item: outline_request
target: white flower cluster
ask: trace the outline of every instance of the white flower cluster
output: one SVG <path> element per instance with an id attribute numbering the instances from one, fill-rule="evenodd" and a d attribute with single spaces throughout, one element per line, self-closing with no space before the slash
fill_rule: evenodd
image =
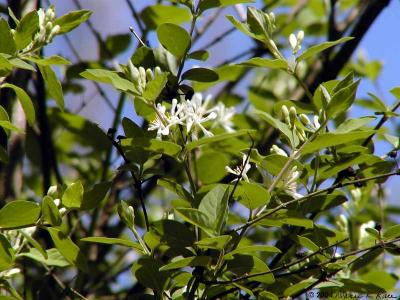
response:
<path id="1" fill-rule="evenodd" d="M 137 68 L 133 64 L 129 59 L 128 66 L 129 76 L 131 80 L 140 94 L 143 94 L 144 91 L 148 82 L 155 79 L 156 76 L 161 74 L 162 71 L 159 66 L 155 67 L 154 72 L 150 68 L 146 69 L 142 67 Z"/>
<path id="2" fill-rule="evenodd" d="M 289 43 L 292 50 L 292 54 L 295 55 L 296 55 L 301 48 L 301 44 L 304 38 L 304 31 L 300 30 L 295 36 L 293 33 L 289 35 Z"/>
<path id="3" fill-rule="evenodd" d="M 240 176 L 247 182 L 249 182 L 249 179 L 247 175 L 248 172 L 251 168 L 251 164 L 249 163 L 249 159 L 247 155 L 245 154 L 243 154 L 242 163 L 241 165 L 235 167 L 235 169 L 232 169 L 228 166 L 225 167 L 225 170 L 228 172 L 237 176 L 238 177 L 231 182 L 234 182 L 238 180 Z"/>
<path id="4" fill-rule="evenodd" d="M 60 25 L 54 25 L 55 17 L 56 17 L 55 13 L 55 9 L 52 5 L 45 11 L 40 8 L 37 12 L 39 19 L 39 31 L 35 35 L 33 40 L 22 52 L 31 52 L 39 49 L 45 45 L 51 42 L 55 35 L 59 33 L 60 29 Z"/>
<path id="5" fill-rule="evenodd" d="M 167 112 L 167 108 L 161 104 L 157 104 L 156 109 L 156 118 L 151 123 L 148 129 L 150 131 L 157 130 L 157 138 L 161 138 L 162 135 L 169 135 L 171 130 L 177 125 L 183 126 L 186 130 L 186 134 L 191 135 L 193 141 L 198 138 L 199 130 L 206 136 L 213 136 L 212 132 L 205 128 L 204 122 L 205 123 L 212 120 L 214 121 L 209 129 L 219 126 L 223 127 L 226 131 L 230 132 L 234 131 L 232 127 L 233 125 L 231 119 L 234 114 L 234 108 L 226 108 L 223 103 L 218 103 L 216 107 L 210 109 L 208 108 L 211 98 L 209 95 L 203 103 L 203 96 L 199 93 L 195 93 L 191 100 L 186 100 L 179 103 L 177 99 L 173 99 L 171 108 L 169 112 Z"/>
<path id="6" fill-rule="evenodd" d="M 297 192 L 297 185 L 298 187 L 297 181 L 300 177 L 300 173 L 301 172 L 297 171 L 297 166 L 293 166 L 290 171 L 286 173 L 286 175 L 282 178 L 283 184 L 283 188 L 286 193 L 294 198 L 294 199 L 298 199 L 303 197 L 303 195 Z"/>

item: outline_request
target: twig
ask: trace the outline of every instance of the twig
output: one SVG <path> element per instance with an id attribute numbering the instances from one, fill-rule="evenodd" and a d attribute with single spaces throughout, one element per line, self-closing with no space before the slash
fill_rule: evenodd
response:
<path id="1" fill-rule="evenodd" d="M 150 228 L 149 223 L 148 216 L 146 208 L 144 201 L 142 189 L 142 183 L 140 179 L 136 177 L 135 173 L 133 171 L 129 171 L 134 181 L 134 187 L 137 192 L 140 202 L 144 216 L 146 226 L 146 230 L 149 231 Z M 123 159 L 126 165 L 130 163 L 130 161 L 126 156 L 120 144 L 116 141 L 109 135 L 108 136 L 112 144 L 116 149 Z"/>

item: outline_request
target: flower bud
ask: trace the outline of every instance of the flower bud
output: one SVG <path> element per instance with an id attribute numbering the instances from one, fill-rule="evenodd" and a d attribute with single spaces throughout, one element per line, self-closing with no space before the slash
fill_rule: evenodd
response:
<path id="1" fill-rule="evenodd" d="M 287 155 L 285 151 L 276 145 L 273 145 L 270 150 L 271 153 L 273 153 L 283 156 L 287 157 Z"/>
<path id="2" fill-rule="evenodd" d="M 308 115 L 302 114 L 299 115 L 300 120 L 302 123 L 302 124 L 306 126 L 310 124 L 311 123 L 308 117 L 306 116 Z"/>
<path id="3" fill-rule="evenodd" d="M 162 71 L 160 67 L 158 66 L 156 66 L 155 69 L 155 75 L 157 76 L 162 74 Z"/>
<path id="4" fill-rule="evenodd" d="M 275 15 L 273 12 L 270 12 L 268 15 L 269 18 L 271 23 L 274 24 L 275 22 L 275 18 L 276 20 Z"/>
<path id="5" fill-rule="evenodd" d="M 286 105 L 282 105 L 281 109 L 283 117 L 285 118 L 289 117 L 289 111 Z"/>
<path id="6" fill-rule="evenodd" d="M 289 110 L 289 116 L 292 124 L 295 124 L 295 120 L 297 119 L 297 112 L 295 107 L 293 106 L 291 106 Z"/>
<path id="7" fill-rule="evenodd" d="M 139 84 L 144 88 L 146 84 L 146 72 L 144 68 L 142 67 L 140 67 L 138 68 L 139 72 Z"/>
<path id="8" fill-rule="evenodd" d="M 45 26 L 46 31 L 50 32 L 53 27 L 53 26 L 52 22 L 47 22 Z"/>
<path id="9" fill-rule="evenodd" d="M 50 35 L 53 37 L 59 33 L 61 28 L 60 27 L 59 25 L 55 25 L 52 29 Z"/>
<path id="10" fill-rule="evenodd" d="M 295 49 L 296 49 L 297 45 L 297 39 L 296 37 L 293 33 L 289 35 L 289 40 L 290 48 L 291 46 L 293 53 Z"/>
<path id="11" fill-rule="evenodd" d="M 315 129 L 319 129 L 320 127 L 319 118 L 316 114 L 313 119 L 313 125 Z"/>
<path id="12" fill-rule="evenodd" d="M 297 33 L 297 37 L 296 35 L 298 45 L 301 44 L 304 38 L 304 32 L 305 31 L 301 30 Z"/>
<path id="13" fill-rule="evenodd" d="M 147 82 L 148 82 L 154 79 L 154 75 L 151 69 L 148 68 L 146 71 L 146 76 Z"/>

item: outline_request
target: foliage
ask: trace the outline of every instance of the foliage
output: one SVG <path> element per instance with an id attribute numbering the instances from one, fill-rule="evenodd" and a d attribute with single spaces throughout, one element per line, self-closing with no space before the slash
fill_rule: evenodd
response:
<path id="1" fill-rule="evenodd" d="M 337 292 L 372 294 L 396 292 L 399 271 L 400 227 L 395 221 L 400 209 L 387 202 L 385 183 L 391 176 L 400 175 L 396 160 L 399 136 L 388 134 L 387 119 L 396 120 L 400 97 L 399 86 L 391 90 L 396 102 L 391 107 L 372 93 L 367 101 L 356 96 L 360 80 L 376 81 L 380 71 L 379 63 L 360 59 L 344 64 L 362 36 L 354 29 L 355 36 L 347 38 L 347 28 L 359 26 L 351 17 L 354 10 L 363 5 L 366 11 L 379 9 L 366 1 L 344 1 L 326 10 L 320 0 L 301 7 L 294 1 L 274 1 L 260 10 L 258 3 L 250 3 L 244 17 L 244 0 L 174 0 L 149 4 L 139 14 L 128 0 L 138 28 L 131 29 L 139 45 L 125 64 L 115 64 L 118 55 L 129 50 L 130 38 L 125 34 L 102 38 L 89 19 L 92 12 L 80 9 L 56 18 L 55 7 L 26 11 L 8 9 L 9 21 L 0 17 L 0 200 L 0 288 L 4 299 L 248 299 L 277 299 L 285 297 L 305 297 L 312 288 L 327 296 Z M 199 37 L 209 35 L 208 29 L 225 8 L 236 8 L 238 16 L 226 15 L 230 27 L 254 41 L 254 50 L 216 67 L 194 67 L 189 61 L 205 62 L 213 55 L 211 46 L 222 40 L 218 37 L 202 50 L 195 46 Z M 94 81 L 101 100 L 109 101 L 103 87 L 109 85 L 120 93 L 112 127 L 107 131 L 71 110 L 63 94 L 84 92 L 84 81 Z M 58 36 L 64 36 L 86 21 L 99 43 L 99 58 L 97 62 L 70 61 L 60 56 L 46 56 L 45 47 Z M 253 76 L 245 93 L 239 96 L 234 88 L 250 70 Z M 347 114 L 357 104 L 370 110 L 367 116 L 350 119 Z M 378 155 L 374 145 L 383 140 L 391 144 L 391 149 L 385 156 Z M 139 117 L 132 119 L 123 116 L 126 98 Z M 152 31 L 160 44 L 151 48 L 146 38 Z M 350 16 L 346 24 L 335 24 L 343 16 Z M 206 96 L 206 89 L 212 89 L 217 96 Z M 129 280 L 118 277 L 127 271 Z M 328 31 L 328 41 L 319 41 Z"/>

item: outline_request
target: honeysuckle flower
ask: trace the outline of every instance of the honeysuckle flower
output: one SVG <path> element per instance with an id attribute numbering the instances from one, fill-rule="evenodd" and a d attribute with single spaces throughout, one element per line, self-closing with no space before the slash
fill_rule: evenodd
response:
<path id="1" fill-rule="evenodd" d="M 276 145 L 275 144 L 273 145 L 272 146 L 270 150 L 271 153 L 273 153 L 283 156 L 288 157 L 287 153 L 282 149 Z"/>
<path id="2" fill-rule="evenodd" d="M 166 113 L 166 107 L 163 105 L 157 103 L 156 110 L 156 117 L 150 124 L 148 131 L 157 130 L 157 138 L 161 138 L 162 135 L 169 135 L 171 128 L 178 124 L 182 125 L 183 121 L 186 117 L 182 113 L 184 106 L 177 103 L 177 99 L 173 99 L 172 102 L 170 113 Z"/>
<path id="3" fill-rule="evenodd" d="M 216 114 L 217 115 L 212 127 L 219 126 L 223 128 L 228 132 L 234 132 L 233 125 L 234 125 L 232 121 L 231 120 L 235 113 L 235 109 L 232 107 L 228 108 L 221 102 L 219 102 L 215 108 L 213 110 Z"/>
<path id="4" fill-rule="evenodd" d="M 294 166 L 283 178 L 283 188 L 286 193 L 291 196 L 295 199 L 298 199 L 303 197 L 303 195 L 299 193 L 297 193 L 297 181 L 300 177 L 300 173 L 301 172 L 297 171 L 297 166 Z"/>
<path id="5" fill-rule="evenodd" d="M 303 32 L 302 30 L 298 32 L 296 36 L 292 33 L 289 37 L 289 43 L 292 50 L 293 55 L 297 54 L 297 53 L 301 48 L 301 44 L 304 38 L 304 30 Z"/>
<path id="6" fill-rule="evenodd" d="M 370 221 L 366 223 L 363 223 L 360 227 L 360 241 L 362 242 L 366 239 L 370 237 L 367 233 L 366 230 L 368 228 L 375 228 L 376 224 L 374 221 Z"/>
<path id="7" fill-rule="evenodd" d="M 149 128 L 148 126 L 148 131 L 158 130 L 157 131 L 157 138 L 160 139 L 162 134 L 163 135 L 169 135 L 169 127 L 166 123 L 167 116 L 165 115 L 166 109 L 165 105 L 157 104 L 156 109 L 156 118 L 151 122 Z"/>
<path id="8" fill-rule="evenodd" d="M 235 169 L 233 169 L 228 166 L 225 167 L 225 170 L 228 172 L 237 176 L 238 177 L 231 182 L 233 182 L 237 181 L 240 177 L 240 176 L 247 182 L 249 182 L 249 179 L 247 175 L 248 171 L 251 169 L 251 165 L 249 162 L 248 156 L 245 154 L 243 154 L 242 164 L 238 166 L 235 167 Z"/>
<path id="9" fill-rule="evenodd" d="M 204 135 L 209 136 L 213 136 L 213 134 L 204 127 L 202 123 L 215 119 L 218 115 L 213 111 L 207 109 L 209 103 L 211 99 L 211 96 L 207 96 L 203 104 L 203 96 L 199 93 L 195 93 L 192 98 L 192 100 L 186 100 L 185 104 L 181 113 L 180 116 L 186 119 L 186 129 L 188 134 L 192 131 L 192 138 L 197 140 L 197 134 L 198 128 L 202 131 Z"/>
<path id="10" fill-rule="evenodd" d="M 21 270 L 18 268 L 14 268 L 0 272 L 0 278 L 4 279 L 8 279 L 16 275 L 17 274 L 21 273 Z"/>

